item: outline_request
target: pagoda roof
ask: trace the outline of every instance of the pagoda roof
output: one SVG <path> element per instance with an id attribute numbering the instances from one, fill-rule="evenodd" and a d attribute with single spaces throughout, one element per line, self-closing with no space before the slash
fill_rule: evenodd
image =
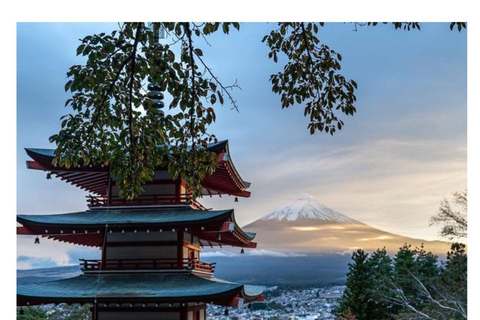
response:
<path id="1" fill-rule="evenodd" d="M 211 277 L 207 278 L 188 273 L 99 273 L 95 274 L 85 274 L 72 278 L 34 284 L 17 285 L 17 305 L 32 305 L 45 303 L 91 303 L 95 300 L 99 303 L 163 303 L 186 302 L 211 302 L 224 305 L 231 305 L 235 298 L 243 298 L 247 302 L 262 298 L 263 287 L 239 284 L 221 280 Z"/>
<path id="2" fill-rule="evenodd" d="M 55 149 L 25 148 L 26 152 L 35 161 L 27 161 L 27 168 L 32 169 L 48 171 L 60 178 L 89 192 L 105 197 L 108 193 L 108 188 L 109 170 L 108 166 L 99 165 L 91 166 L 81 166 L 74 168 L 56 167 L 51 164 L 55 156 Z M 228 140 L 224 140 L 216 143 L 211 143 L 207 145 L 207 150 L 216 153 L 217 157 L 216 161 L 218 166 L 212 175 L 207 175 L 202 182 L 203 189 L 203 195 L 227 194 L 244 197 L 250 197 L 250 192 L 246 190 L 250 187 L 250 183 L 243 180 L 236 169 L 230 156 Z"/>
<path id="3" fill-rule="evenodd" d="M 17 215 L 17 222 L 34 226 L 55 227 L 69 227 L 104 228 L 106 224 L 112 227 L 133 226 L 142 226 L 147 225 L 152 227 L 159 226 L 183 226 L 193 224 L 198 224 L 227 219 L 233 214 L 233 209 L 204 211 L 196 210 L 188 207 L 175 209 L 171 208 L 143 209 L 126 209 L 128 210 L 114 209 L 88 210 L 79 212 L 58 214 L 36 215 Z"/>
<path id="4" fill-rule="evenodd" d="M 236 222 L 233 209 L 204 211 L 194 209 L 189 206 L 179 206 L 174 208 L 166 207 L 149 207 L 134 209 L 117 209 L 107 208 L 71 213 L 39 215 L 17 215 L 17 221 L 24 226 L 19 229 L 18 234 L 33 234 L 45 236 L 57 240 L 77 244 L 91 246 L 101 246 L 106 231 L 110 232 L 153 231 L 159 231 L 161 227 L 168 232 L 167 228 L 176 228 L 190 232 L 201 240 L 203 239 L 202 245 L 227 245 L 247 247 L 256 247 L 256 243 L 252 242 L 256 233 L 244 232 Z M 221 234 L 222 241 L 216 241 L 217 234 Z"/>

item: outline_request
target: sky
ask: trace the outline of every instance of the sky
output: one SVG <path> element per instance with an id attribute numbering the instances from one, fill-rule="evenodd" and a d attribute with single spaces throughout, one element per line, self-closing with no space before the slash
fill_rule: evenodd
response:
<path id="1" fill-rule="evenodd" d="M 228 139 L 232 158 L 242 177 L 251 183 L 252 196 L 235 203 L 232 197 L 199 200 L 206 206 L 217 209 L 234 208 L 239 225 L 245 225 L 271 212 L 299 193 L 308 193 L 322 203 L 344 214 L 377 228 L 405 236 L 430 240 L 438 239 L 438 228 L 429 226 L 429 218 L 436 213 L 442 200 L 467 188 L 467 32 L 450 31 L 448 23 L 423 23 L 421 31 L 398 31 L 391 26 L 363 27 L 355 31 L 351 23 L 328 23 L 320 32 L 320 40 L 342 55 L 342 75 L 358 82 L 356 115 L 340 117 L 346 125 L 333 136 L 322 133 L 310 135 L 302 106 L 296 105 L 288 109 L 281 109 L 279 96 L 271 92 L 270 75 L 281 70 L 283 59 L 276 64 L 267 58 L 268 48 L 260 40 L 274 27 L 275 23 L 242 23 L 239 33 L 233 30 L 229 36 L 216 35 L 209 38 L 209 46 L 199 39 L 196 43 L 203 51 L 207 63 L 224 84 L 238 83 L 242 90 L 231 91 L 239 106 L 239 112 L 231 110 L 231 106 L 216 107 L 217 121 L 210 129 L 220 140 Z M 60 129 L 59 117 L 71 111 L 63 106 L 69 95 L 63 91 L 68 68 L 83 61 L 74 55 L 80 39 L 88 34 L 111 31 L 117 24 L 81 23 L 17 23 L 17 124 L 17 214 L 45 214 L 86 210 L 85 192 L 57 179 L 45 180 L 45 173 L 26 169 L 26 147 L 53 148 L 47 138 Z M 97 251 L 43 240 L 41 246 L 34 246 L 32 237 L 17 237 L 17 268 L 25 268 L 75 264 L 80 257 L 88 258 L 98 255 Z"/>

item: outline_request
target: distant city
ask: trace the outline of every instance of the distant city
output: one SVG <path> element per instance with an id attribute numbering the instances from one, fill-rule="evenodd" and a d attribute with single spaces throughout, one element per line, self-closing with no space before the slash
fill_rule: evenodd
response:
<path id="1" fill-rule="evenodd" d="M 338 306 L 344 290 L 345 286 L 330 286 L 332 287 L 299 288 L 298 289 L 286 287 L 272 287 L 266 290 L 265 295 L 266 303 L 253 303 L 251 307 L 237 308 L 227 308 L 216 305 L 209 305 L 207 308 L 207 318 L 213 320 L 261 320 L 265 319 L 276 320 L 333 320 L 335 312 Z M 228 310 L 228 315 L 225 314 L 225 310 Z"/>

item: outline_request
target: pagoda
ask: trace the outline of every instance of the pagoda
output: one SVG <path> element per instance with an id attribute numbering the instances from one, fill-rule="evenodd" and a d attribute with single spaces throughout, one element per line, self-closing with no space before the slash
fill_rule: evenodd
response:
<path id="1" fill-rule="evenodd" d="M 165 168 L 157 168 L 153 181 L 144 186 L 144 193 L 130 201 L 120 198 L 115 176 L 111 176 L 109 166 L 94 165 L 71 168 L 53 166 L 54 150 L 44 149 L 26 149 L 27 154 L 33 159 L 26 164 L 29 169 L 47 171 L 47 178 L 55 176 L 89 192 L 86 211 L 60 214 L 36 215 L 17 215 L 17 221 L 22 225 L 17 228 L 17 234 L 37 236 L 36 241 L 41 237 L 83 246 L 96 247 L 101 250 L 101 259 L 95 260 L 80 259 L 83 273 L 76 277 L 54 281 L 17 286 L 17 306 L 67 303 L 92 304 L 92 317 L 99 320 L 124 319 L 206 320 L 206 303 L 225 306 L 240 307 L 250 302 L 263 300 L 263 287 L 239 284 L 220 280 L 214 277 L 215 263 L 208 263 L 201 260 L 201 252 L 204 247 L 233 246 L 242 248 L 256 248 L 255 234 L 243 231 L 235 221 L 234 210 L 208 210 L 191 197 L 184 181 L 174 178 Z M 201 191 L 204 196 L 227 195 L 238 197 L 250 197 L 249 184 L 240 177 L 230 157 L 228 140 L 208 145 L 208 150 L 216 154 L 217 167 L 214 173 L 204 178 Z"/>

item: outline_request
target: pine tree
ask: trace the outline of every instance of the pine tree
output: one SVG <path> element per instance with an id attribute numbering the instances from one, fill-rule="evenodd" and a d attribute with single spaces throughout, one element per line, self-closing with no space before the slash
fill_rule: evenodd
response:
<path id="1" fill-rule="evenodd" d="M 422 242 L 421 248 L 417 248 L 413 251 L 415 256 L 415 269 L 413 273 L 415 277 L 417 277 L 418 281 L 422 283 L 428 290 L 431 290 L 433 285 L 438 279 L 440 272 L 438 260 L 438 256 L 435 255 L 431 252 L 427 252 L 424 247 Z"/>
<path id="2" fill-rule="evenodd" d="M 466 248 L 465 244 L 459 243 L 453 243 L 451 247 L 451 251 L 448 252 L 446 261 L 444 264 L 444 268 L 441 275 L 442 276 L 442 280 L 451 283 L 459 283 L 466 282 L 467 278 L 467 259 Z"/>
<path id="3" fill-rule="evenodd" d="M 388 293 L 386 289 L 393 278 L 393 261 L 384 247 L 383 249 L 378 249 L 372 253 L 367 263 L 372 274 L 372 283 L 373 281 L 372 295 L 374 299 L 373 303 L 374 307 L 372 311 L 373 316 L 372 319 L 377 319 L 381 320 L 394 319 L 393 315 L 398 308 L 384 298 Z"/>
<path id="4" fill-rule="evenodd" d="M 414 299 L 416 294 L 414 287 L 415 287 L 415 281 L 412 275 L 415 271 L 416 266 L 415 261 L 415 254 L 413 250 L 411 250 L 411 245 L 405 243 L 399 250 L 396 255 L 394 259 L 394 268 L 393 279 L 396 284 L 404 293 L 407 299 Z"/>
<path id="5" fill-rule="evenodd" d="M 455 310 L 449 314 L 451 319 L 462 319 L 466 318 L 467 300 L 467 257 L 465 244 L 459 243 L 452 243 L 451 250 L 447 254 L 447 258 L 444 267 L 441 271 L 438 291 L 445 302 L 450 307 Z"/>
<path id="6" fill-rule="evenodd" d="M 357 320 L 370 320 L 375 319 L 373 310 L 375 306 L 372 294 L 372 273 L 367 261 L 368 255 L 363 250 L 359 249 L 353 253 L 352 258 L 353 262 L 348 264 L 349 270 L 347 274 L 346 286 L 340 306 L 337 313 L 337 317 L 345 316 L 350 313 L 354 315 Z"/>

